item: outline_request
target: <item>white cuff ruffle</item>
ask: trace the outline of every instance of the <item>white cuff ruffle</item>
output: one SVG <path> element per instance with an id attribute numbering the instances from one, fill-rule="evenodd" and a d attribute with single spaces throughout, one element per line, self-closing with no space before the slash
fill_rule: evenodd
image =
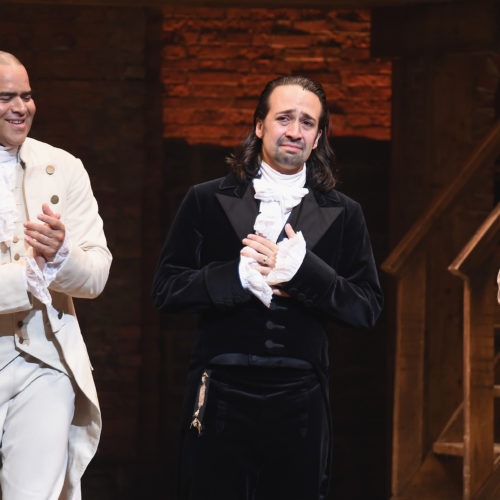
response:
<path id="1" fill-rule="evenodd" d="M 278 243 L 278 251 L 276 259 L 276 264 L 269 274 L 266 278 L 266 282 L 270 285 L 274 285 L 290 281 L 301 265 L 304 259 L 306 252 L 306 244 L 302 232 L 299 231 L 293 238 L 288 239 L 284 239 Z"/>
<path id="2" fill-rule="evenodd" d="M 48 288 L 54 279 L 57 273 L 63 266 L 69 254 L 70 244 L 68 237 L 66 237 L 61 247 L 57 253 L 53 261 L 47 262 L 42 271 L 33 257 L 26 257 L 26 270 L 27 288 L 38 300 L 44 304 L 51 304 L 51 296 Z"/>
<path id="3" fill-rule="evenodd" d="M 46 305 L 51 303 L 51 296 L 48 290 L 48 287 L 45 281 L 42 271 L 33 257 L 26 257 L 26 270 L 27 288 L 29 292 L 41 302 Z"/>
<path id="4" fill-rule="evenodd" d="M 272 288 L 268 285 L 259 271 L 251 266 L 257 262 L 253 259 L 245 256 L 241 256 L 239 266 L 239 274 L 242 285 L 244 288 L 250 290 L 266 307 L 270 307 L 272 296 Z"/>
<path id="5" fill-rule="evenodd" d="M 17 215 L 17 210 L 14 201 L 13 194 L 7 190 L 0 189 L 0 242 L 2 242 L 8 247 L 9 247 L 14 235 L 15 227 L 15 222 Z"/>
<path id="6" fill-rule="evenodd" d="M 239 275 L 243 288 L 250 290 L 265 306 L 270 307 L 273 294 L 271 286 L 289 281 L 296 273 L 304 259 L 306 251 L 306 244 L 302 233 L 298 232 L 293 238 L 281 240 L 278 244 L 278 252 L 276 258 L 276 265 L 266 278 L 257 270 L 253 266 L 257 262 L 252 258 L 241 256 L 239 266 Z"/>

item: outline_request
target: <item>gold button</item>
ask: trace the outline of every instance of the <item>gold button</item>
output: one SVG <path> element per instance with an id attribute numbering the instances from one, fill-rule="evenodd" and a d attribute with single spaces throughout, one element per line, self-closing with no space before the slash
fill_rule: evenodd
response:
<path id="1" fill-rule="evenodd" d="M 16 260 L 16 261 L 20 259 L 20 256 L 17 252 L 14 256 L 14 260 Z"/>
<path id="2" fill-rule="evenodd" d="M 55 167 L 53 165 L 49 165 L 46 167 L 46 171 L 48 175 L 50 175 L 54 174 L 55 170 Z"/>
<path id="3" fill-rule="evenodd" d="M 20 239 L 16 236 L 14 236 L 13 239 L 13 243 L 17 243 L 19 240 Z"/>
<path id="4" fill-rule="evenodd" d="M 53 195 L 50 199 L 50 202 L 53 204 L 57 204 L 59 201 L 59 197 L 57 195 Z"/>

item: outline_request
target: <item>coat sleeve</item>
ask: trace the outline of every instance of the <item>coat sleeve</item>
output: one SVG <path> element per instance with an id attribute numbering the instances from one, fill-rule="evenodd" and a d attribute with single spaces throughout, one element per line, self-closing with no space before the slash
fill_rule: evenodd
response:
<path id="1" fill-rule="evenodd" d="M 283 284 L 281 288 L 305 306 L 322 312 L 342 323 L 357 327 L 373 327 L 383 307 L 383 296 L 369 236 L 361 208 L 358 203 L 352 202 L 347 207 L 342 229 L 326 235 L 332 239 L 331 245 L 336 247 L 335 253 L 339 256 L 335 260 L 335 264 L 331 265 L 314 253 L 312 249 L 307 250 L 303 263 L 293 278 L 288 282 Z"/>
<path id="2" fill-rule="evenodd" d="M 89 177 L 80 160 L 72 157 L 72 164 L 65 167 L 71 167 L 71 174 L 67 181 L 67 188 L 66 204 L 62 218 L 66 228 L 70 243 L 69 255 L 50 286 L 50 290 L 61 292 L 73 297 L 82 298 L 95 298 L 101 293 L 108 279 L 112 259 L 103 230 L 103 221 L 99 215 L 97 202 L 93 194 Z"/>
<path id="3" fill-rule="evenodd" d="M 24 267 L 24 260 L 18 262 L 5 264 L 0 266 L 0 283 L 2 284 L 0 294 L 0 314 L 6 314 L 30 309 L 32 307 L 28 293 Z"/>
<path id="4" fill-rule="evenodd" d="M 206 238 L 212 236 L 205 234 L 203 220 L 209 210 L 195 186 L 190 188 L 183 201 L 168 233 L 162 249 L 153 280 L 152 295 L 155 306 L 162 312 L 193 311 L 200 311 L 212 308 L 230 308 L 251 298 L 251 294 L 241 286 L 238 271 L 239 257 L 224 261 L 202 262 L 203 246 Z"/>

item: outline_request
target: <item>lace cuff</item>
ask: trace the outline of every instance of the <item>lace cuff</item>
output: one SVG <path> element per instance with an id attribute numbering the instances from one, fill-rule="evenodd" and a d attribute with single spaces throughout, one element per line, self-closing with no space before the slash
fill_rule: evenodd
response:
<path id="1" fill-rule="evenodd" d="M 29 292 L 41 302 L 44 304 L 51 304 L 51 297 L 41 269 L 39 267 L 37 263 L 33 257 L 26 257 L 26 270 L 27 288 Z"/>
<path id="2" fill-rule="evenodd" d="M 3 194 L 8 195 L 10 196 L 5 199 L 0 199 L 0 242 L 4 242 L 7 247 L 9 247 L 13 237 L 15 228 L 15 219 L 17 214 L 15 208 L 12 197 L 10 192 L 9 192 Z"/>
<path id="3" fill-rule="evenodd" d="M 303 261 L 306 253 L 306 243 L 301 231 L 299 231 L 293 238 L 281 240 L 278 244 L 278 253 L 276 259 L 276 264 L 266 278 L 266 281 L 270 286 L 290 281 L 296 273 Z"/>
<path id="4" fill-rule="evenodd" d="M 52 261 L 47 262 L 43 270 L 43 276 L 48 287 L 51 284 L 55 277 L 57 273 L 63 266 L 69 254 L 70 248 L 70 242 L 68 237 L 66 234 L 65 240 Z"/>
<path id="5" fill-rule="evenodd" d="M 269 307 L 273 296 L 272 286 L 289 281 L 296 273 L 303 261 L 306 253 L 306 243 L 301 232 L 298 232 L 293 238 L 285 239 L 278 243 L 278 253 L 276 259 L 276 264 L 269 274 L 265 277 L 250 265 L 256 261 L 252 258 L 241 256 L 239 266 L 239 275 L 243 288 L 250 290 L 265 306 Z"/>
<path id="6" fill-rule="evenodd" d="M 255 263 L 255 259 L 244 256 L 241 255 L 239 265 L 239 275 L 243 288 L 247 289 L 253 293 L 262 303 L 268 307 L 270 307 L 272 296 L 272 289 L 266 282 L 263 276 L 255 269 L 251 265 L 251 263 Z"/>
<path id="7" fill-rule="evenodd" d="M 54 279 L 57 273 L 63 266 L 69 254 L 70 246 L 69 239 L 65 238 L 63 244 L 52 261 L 46 263 L 42 271 L 33 257 L 26 257 L 26 268 L 27 290 L 41 302 L 46 305 L 51 303 L 51 296 L 48 288 Z"/>

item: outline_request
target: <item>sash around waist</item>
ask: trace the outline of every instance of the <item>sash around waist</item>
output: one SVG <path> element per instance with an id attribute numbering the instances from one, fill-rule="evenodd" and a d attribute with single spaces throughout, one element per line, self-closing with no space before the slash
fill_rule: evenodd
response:
<path id="1" fill-rule="evenodd" d="M 212 366 L 232 366 L 259 367 L 290 368 L 304 370 L 312 370 L 313 366 L 307 361 L 295 358 L 274 356 L 258 356 L 249 354 L 237 353 L 223 353 L 225 354 L 220 354 L 211 359 L 210 364 Z"/>

